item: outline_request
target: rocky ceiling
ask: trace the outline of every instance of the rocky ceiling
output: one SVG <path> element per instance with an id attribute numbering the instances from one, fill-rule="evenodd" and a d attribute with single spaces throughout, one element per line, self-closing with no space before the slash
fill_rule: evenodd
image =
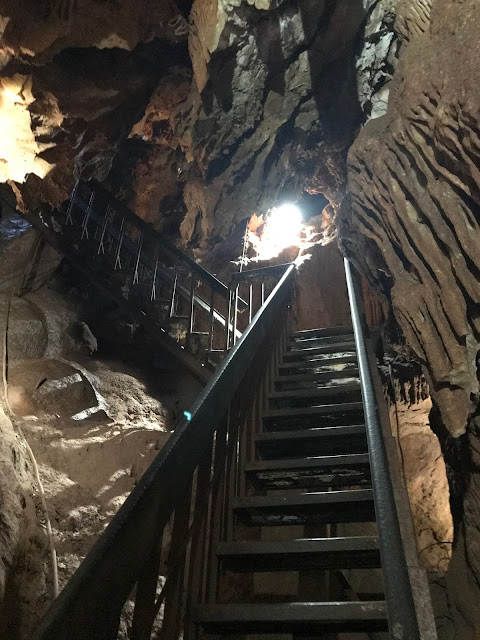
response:
<path id="1" fill-rule="evenodd" d="M 1 121 L 8 144 L 2 158 L 0 178 L 19 185 L 18 198 L 28 210 L 48 201 L 54 207 L 68 195 L 75 174 L 104 180 L 110 172 L 110 183 L 142 217 L 162 225 L 161 218 L 175 217 L 184 241 L 203 246 L 228 233 L 234 224 L 256 211 L 268 209 L 279 196 L 296 196 L 304 190 L 324 193 L 336 208 L 344 195 L 346 179 L 345 157 L 361 117 L 355 82 L 354 48 L 370 2 L 359 0 L 260 0 L 252 1 L 196 0 L 187 24 L 188 6 L 166 1 L 48 0 L 17 3 L 0 1 L 2 82 Z"/>
<path id="2" fill-rule="evenodd" d="M 264 211 L 280 198 L 299 198 L 304 191 L 323 194 L 329 201 L 328 220 L 334 212 L 342 250 L 353 259 L 378 295 L 388 303 L 414 357 L 423 363 L 434 393 L 436 424 L 462 503 L 457 528 L 457 552 L 453 554 L 452 586 L 459 577 L 472 587 L 473 598 L 451 595 L 452 615 L 462 640 L 477 639 L 480 584 L 480 478 L 477 356 L 480 349 L 480 273 L 478 264 L 480 193 L 479 159 L 480 141 L 479 49 L 480 11 L 478 0 L 193 0 L 72 0 L 0 0 L 0 180 L 13 186 L 20 207 L 35 211 L 64 201 L 78 175 L 104 181 L 142 217 L 192 247 L 210 248 L 252 213 Z"/>

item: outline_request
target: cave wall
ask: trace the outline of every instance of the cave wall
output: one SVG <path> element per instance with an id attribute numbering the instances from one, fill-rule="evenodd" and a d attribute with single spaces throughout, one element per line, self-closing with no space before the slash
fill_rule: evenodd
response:
<path id="1" fill-rule="evenodd" d="M 295 324 L 297 330 L 306 330 L 321 327 L 351 325 L 351 319 L 343 263 L 343 259 L 335 242 L 325 246 L 315 245 L 307 252 L 309 258 L 298 267 L 295 291 Z"/>
<path id="2" fill-rule="evenodd" d="M 315 2 L 304 0 L 297 2 L 237 2 L 195 0 L 192 12 L 192 29 L 189 40 L 195 82 L 188 102 L 176 117 L 176 132 L 186 129 L 186 153 L 194 159 L 198 176 L 186 182 L 187 214 L 181 231 L 187 240 L 195 227 L 194 221 L 198 218 L 202 237 L 226 233 L 234 220 L 239 221 L 255 211 L 267 210 L 281 193 L 293 193 L 304 188 L 324 192 L 333 203 L 339 204 L 345 183 L 344 160 L 359 113 L 356 104 L 353 58 L 353 43 L 365 14 L 363 3 L 355 1 Z M 320 156 L 323 162 L 317 164 L 313 159 Z"/>
<path id="3" fill-rule="evenodd" d="M 477 211 L 480 194 L 476 167 L 478 132 L 478 73 L 473 52 L 478 49 L 477 31 L 480 18 L 477 2 L 433 2 L 430 23 L 414 22 L 405 38 L 391 87 L 387 115 L 369 121 L 362 129 L 349 153 L 349 185 L 351 205 L 346 204 L 339 220 L 344 248 L 360 265 L 375 289 L 388 297 L 404 334 L 416 355 L 428 368 L 445 423 L 455 436 L 465 432 L 470 394 L 478 395 L 479 387 L 476 372 L 476 357 L 478 349 L 478 305 L 480 301 L 479 274 L 476 264 L 476 249 L 480 238 Z M 399 13 L 397 24 L 401 34 L 407 19 Z"/>
<path id="4" fill-rule="evenodd" d="M 19 207 L 33 211 L 46 204 L 56 207 L 67 197 L 77 176 L 102 180 L 107 176 L 120 144 L 127 139 L 133 127 L 145 114 L 145 108 L 162 78 L 175 66 L 185 67 L 188 27 L 187 21 L 173 2 L 92 0 L 30 0 L 20 3 L 10 0 L 1 0 L 0 6 L 0 127 L 2 134 L 0 182 L 9 181 L 16 188 Z"/>
<path id="5" fill-rule="evenodd" d="M 210 246 L 230 231 L 235 224 L 256 212 L 265 212 L 278 198 L 295 197 L 304 189 L 325 194 L 335 209 L 340 204 L 346 185 L 345 157 L 361 115 L 356 93 L 354 46 L 372 0 L 260 1 L 194 0 L 189 25 L 175 2 L 94 0 L 25 2 L 20 8 L 12 1 L 2 0 L 0 44 L 0 120 L 9 125 L 9 154 L 5 154 L 0 180 L 9 180 L 16 189 L 19 206 L 32 211 L 47 203 L 56 207 L 68 194 L 76 175 L 103 180 L 142 217 L 162 227 L 166 213 L 170 211 L 172 231 L 180 232 L 183 244 Z M 23 160 L 19 167 L 14 151 L 21 143 Z"/>
<path id="6" fill-rule="evenodd" d="M 446 431 L 443 451 L 446 459 L 457 451 L 456 477 L 461 488 L 456 550 L 452 559 L 449 597 L 459 638 L 470 640 L 477 632 L 474 612 L 479 600 L 454 595 L 456 576 L 478 593 L 480 562 L 475 545 L 480 540 L 477 409 L 479 390 L 476 359 L 479 348 L 478 209 L 480 202 L 478 167 L 479 73 L 477 66 L 479 11 L 475 0 L 232 0 L 194 0 L 189 23 L 174 1 L 29 0 L 20 5 L 12 0 L 0 0 L 0 130 L 2 134 L 0 180 L 10 182 L 21 208 L 34 211 L 63 202 L 77 176 L 100 179 L 147 221 L 172 235 L 190 249 L 200 247 L 205 255 L 253 212 L 262 213 L 278 200 L 297 197 L 303 190 L 325 194 L 330 203 L 329 218 L 336 212 L 342 250 L 355 262 L 373 290 L 393 312 L 414 357 L 423 364 Z M 333 304 L 341 261 L 333 246 L 314 248 L 297 293 L 304 316 L 300 326 L 348 322 L 342 283 L 342 307 Z M 319 305 L 314 308 L 309 283 L 324 278 Z"/>
<path id="7" fill-rule="evenodd" d="M 46 604 L 45 594 L 47 590 L 44 565 L 48 557 L 47 541 L 44 530 L 37 518 L 36 510 L 42 508 L 33 494 L 34 478 L 31 460 L 22 440 L 15 431 L 4 404 L 3 389 L 0 396 L 0 499 L 1 503 L 0 526 L 0 637 L 16 639 L 32 637 L 33 627 L 38 619 L 38 612 L 44 611 Z"/>
<path id="8" fill-rule="evenodd" d="M 388 302 L 415 358 L 424 365 L 441 422 L 446 430 L 443 453 L 456 469 L 450 480 L 459 487 L 455 545 L 447 583 L 451 619 L 455 628 L 452 637 L 472 640 L 479 637 L 480 559 L 477 552 L 480 536 L 477 411 L 480 390 L 476 363 L 479 346 L 480 273 L 478 269 L 480 182 L 478 171 L 480 106 L 478 56 L 479 47 L 480 7 L 476 1 L 401 0 L 397 5 L 393 36 L 398 42 L 398 54 L 392 79 L 384 84 L 388 105 L 383 115 L 365 114 L 367 121 L 350 149 L 348 160 L 348 195 L 337 218 L 343 250 L 352 258 L 375 291 Z"/>

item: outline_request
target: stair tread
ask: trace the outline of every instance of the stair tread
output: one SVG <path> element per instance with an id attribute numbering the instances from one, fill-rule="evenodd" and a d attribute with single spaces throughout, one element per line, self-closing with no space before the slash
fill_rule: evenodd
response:
<path id="1" fill-rule="evenodd" d="M 312 415 L 318 415 L 335 412 L 363 410 L 363 402 L 351 402 L 349 403 L 343 403 L 331 404 L 307 407 L 276 409 L 271 409 L 263 413 L 263 418 L 269 418 Z"/>
<path id="2" fill-rule="evenodd" d="M 313 372 L 300 374 L 287 374 L 276 376 L 274 380 L 275 383 L 302 382 L 314 381 L 319 380 L 317 381 L 347 377 L 358 378 L 359 374 L 358 369 L 347 369 L 336 371 Z"/>
<path id="3" fill-rule="evenodd" d="M 324 467 L 347 465 L 365 465 L 369 464 L 369 456 L 367 452 L 360 454 L 333 455 L 329 456 L 316 456 L 305 458 L 293 458 L 255 461 L 246 465 L 245 472 L 252 472 L 270 470 L 281 470 Z"/>
<path id="4" fill-rule="evenodd" d="M 322 336 L 330 336 L 348 334 L 353 334 L 353 326 L 336 326 L 338 327 L 321 328 L 305 330 L 297 331 L 292 334 L 292 337 Z"/>
<path id="5" fill-rule="evenodd" d="M 256 435 L 255 440 L 261 442 L 269 442 L 281 440 L 297 440 L 317 438 L 329 438 L 341 436 L 363 435 L 366 433 L 364 424 L 359 424 L 355 425 L 338 426 L 326 427 L 320 427 L 305 429 L 261 432 Z"/>
<path id="6" fill-rule="evenodd" d="M 283 554 L 328 553 L 375 551 L 379 551 L 379 541 L 377 536 L 354 536 L 350 537 L 316 538 L 301 538 L 284 541 L 250 541 L 228 542 L 221 543 L 217 549 L 217 555 L 221 557 L 235 555 L 256 555 Z"/>
<path id="7" fill-rule="evenodd" d="M 386 624 L 387 614 L 386 602 L 382 601 L 355 601 L 353 602 L 295 602 L 275 604 L 218 604 L 199 607 L 194 610 L 194 619 L 199 623 L 217 625 L 246 625 L 244 629 L 249 630 L 258 625 L 268 624 L 270 632 L 288 632 L 288 625 L 325 625 L 333 627 L 347 623 L 353 625 L 357 623 L 373 621 Z M 351 631 L 356 631 L 355 627 L 349 627 Z"/>
<path id="8" fill-rule="evenodd" d="M 346 343 L 342 343 L 313 347 L 309 347 L 301 349 L 291 349 L 284 354 L 283 359 L 284 362 L 298 357 L 305 358 L 318 355 L 351 352 L 356 352 L 355 343 L 351 342 Z"/>
<path id="9" fill-rule="evenodd" d="M 309 360 L 305 359 L 303 360 L 283 362 L 279 366 L 279 370 L 284 369 L 304 368 L 316 366 L 319 367 L 331 367 L 340 364 L 355 364 L 357 359 L 357 354 L 352 352 L 352 354 L 347 356 L 318 358 L 314 360 Z"/>
<path id="10" fill-rule="evenodd" d="M 359 381 L 354 383 L 341 384 L 328 387 L 315 387 L 304 389 L 299 389 L 276 391 L 269 394 L 268 399 L 274 399 L 321 397 L 331 395 L 333 396 L 339 394 L 347 393 L 360 390 L 360 385 Z"/>
<path id="11" fill-rule="evenodd" d="M 351 333 L 345 333 L 333 335 L 324 335 L 306 336 L 300 337 L 296 336 L 292 336 L 288 338 L 288 344 L 293 346 L 294 345 L 310 344 L 314 342 L 319 342 L 326 345 L 331 344 L 337 342 L 342 342 L 354 341 L 354 336 L 353 332 Z"/>
<path id="12" fill-rule="evenodd" d="M 300 338 L 290 337 L 288 340 L 289 349 L 293 349 L 297 347 L 301 347 L 305 346 L 314 345 L 316 342 L 319 346 L 331 344 L 335 344 L 341 342 L 354 342 L 354 333 L 351 334 L 343 334 L 335 336 L 315 336 Z"/>
<path id="13" fill-rule="evenodd" d="M 296 571 L 303 569 L 327 569 L 380 568 L 381 564 L 378 538 L 373 536 L 364 537 L 310 538 L 302 538 L 285 541 L 246 541 L 222 543 L 217 547 L 217 556 L 227 570 L 239 573 L 246 573 Z"/>
<path id="14" fill-rule="evenodd" d="M 258 507 L 259 508 L 295 506 L 305 506 L 321 504 L 332 504 L 350 502 L 368 502 L 373 501 L 373 491 L 370 489 L 355 489 L 353 490 L 347 490 L 320 492 L 288 492 L 281 494 L 278 493 L 264 496 L 253 496 L 236 498 L 234 501 L 234 509 L 246 509 Z"/>

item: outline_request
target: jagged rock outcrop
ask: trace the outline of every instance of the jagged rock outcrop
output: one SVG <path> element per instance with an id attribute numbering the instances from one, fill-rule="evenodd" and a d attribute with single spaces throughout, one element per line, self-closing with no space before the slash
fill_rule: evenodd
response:
<path id="1" fill-rule="evenodd" d="M 475 0 L 453 1 L 402 0 L 397 7 L 395 27 L 401 46 L 393 79 L 390 84 L 387 114 L 366 123 L 351 149 L 348 161 L 350 197 L 344 202 L 337 221 L 344 250 L 356 263 L 373 288 L 388 301 L 412 351 L 425 368 L 441 422 L 446 428 L 444 455 L 456 470 L 453 481 L 459 487 L 455 546 L 447 583 L 451 617 L 455 624 L 455 638 L 474 640 L 480 632 L 478 622 L 480 559 L 475 550 L 480 542 L 480 527 L 477 412 L 480 393 L 477 360 L 480 344 L 480 272 L 478 268 L 480 181 L 478 170 L 479 156 L 480 112 L 479 73 L 476 59 L 479 49 L 480 10 Z"/>
<path id="2" fill-rule="evenodd" d="M 355 86 L 354 47 L 372 0 L 340 0 L 317 2 L 195 0 L 189 26 L 174 2 L 97 2 L 93 0 L 26 3 L 19 10 L 12 1 L 0 2 L 3 32 L 0 39 L 4 109 L 13 151 L 22 143 L 23 165 L 15 168 L 15 152 L 4 158 L 2 178 L 11 180 L 21 207 L 34 211 L 43 203 L 56 207 L 67 196 L 76 174 L 105 180 L 143 217 L 158 224 L 167 208 L 176 210 L 173 220 L 185 243 L 210 245 L 255 211 L 265 212 L 278 198 L 296 197 L 303 189 L 325 193 L 335 209 L 343 197 L 346 181 L 345 156 L 360 118 Z M 148 180 L 159 168 L 162 188 Z M 188 2 L 178 3 L 185 12 Z M 127 181 L 125 167 L 130 169 Z"/>
<path id="3" fill-rule="evenodd" d="M 400 326 L 417 357 L 426 365 L 446 425 L 454 435 L 460 435 L 466 428 L 470 394 L 478 394 L 479 388 L 476 372 L 476 358 L 479 346 L 479 272 L 475 265 L 480 231 L 475 211 L 480 193 L 480 183 L 475 163 L 478 150 L 478 73 L 470 57 L 452 55 L 460 30 L 465 51 L 477 45 L 476 30 L 480 16 L 474 4 L 466 2 L 461 8 L 455 3 L 433 6 L 431 29 L 417 33 L 413 26 L 414 9 L 396 17 L 402 33 L 410 26 L 409 42 L 402 50 L 391 91 L 388 112 L 384 117 L 369 122 L 362 130 L 349 154 L 349 185 L 351 193 L 351 209 L 346 205 L 339 221 L 342 226 L 342 241 L 348 253 L 354 255 L 372 285 L 389 298 Z M 423 12 L 417 23 L 422 27 L 425 16 Z M 464 20 L 470 6 L 470 20 Z"/>
<path id="4" fill-rule="evenodd" d="M 368 118 L 374 118 L 379 117 L 385 113 L 388 105 L 389 83 L 393 76 L 394 69 L 396 65 L 399 39 L 393 27 L 395 21 L 397 0 L 381 0 L 373 5 L 366 21 L 364 30 L 362 34 L 362 47 L 356 61 L 358 96 L 361 108 Z"/>
<path id="5" fill-rule="evenodd" d="M 132 127 L 140 118 L 159 81 L 176 61 L 182 63 L 187 47 L 188 23 L 173 2 L 140 1 L 50 0 L 43 2 L 31 1 L 20 3 L 4 0 L 0 4 L 0 127 L 2 138 L 0 153 L 0 181 L 12 181 L 20 207 L 33 211 L 45 202 L 55 207 L 67 197 L 76 175 L 103 180 L 109 172 L 120 142 L 126 139 Z"/>
<path id="6" fill-rule="evenodd" d="M 345 186 L 344 158 L 359 116 L 353 70 L 353 45 L 366 11 L 362 2 L 339 0 L 335 2 L 236 2 L 195 0 L 192 13 L 192 28 L 189 43 L 195 81 L 189 100 L 178 113 L 176 133 L 185 140 L 187 157 L 193 158 L 198 174 L 192 178 L 187 176 L 186 197 L 187 214 L 181 231 L 187 242 L 195 231 L 204 239 L 227 233 L 233 223 L 244 219 L 255 211 L 266 211 L 280 195 L 299 193 L 303 188 L 324 193 L 334 205 L 339 205 Z"/>

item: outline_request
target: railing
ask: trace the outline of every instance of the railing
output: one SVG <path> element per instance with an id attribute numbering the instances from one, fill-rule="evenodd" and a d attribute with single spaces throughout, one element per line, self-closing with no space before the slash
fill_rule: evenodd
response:
<path id="1" fill-rule="evenodd" d="M 242 271 L 232 274 L 229 290 L 226 341 L 226 349 L 229 350 L 236 342 L 242 331 L 251 321 L 254 314 L 264 303 L 269 294 L 290 265 L 282 264 L 262 268 Z"/>
<path id="2" fill-rule="evenodd" d="M 363 315 L 363 297 L 357 280 L 349 261 L 345 258 L 345 266 L 348 292 L 358 360 L 358 366 L 361 385 L 371 470 L 372 486 L 374 495 L 376 518 L 378 528 L 385 595 L 388 609 L 389 627 L 392 637 L 401 640 L 420 640 L 419 627 L 406 558 L 406 552 L 403 544 L 392 481 L 370 365 L 365 336 L 366 326 Z"/>
<path id="3" fill-rule="evenodd" d="M 66 206 L 51 216 L 26 216 L 28 220 L 42 232 L 48 241 L 64 254 L 72 263 L 92 280 L 103 292 L 137 315 L 149 331 L 163 342 L 164 346 L 177 356 L 200 378 L 207 382 L 213 370 L 239 338 L 285 270 L 285 265 L 235 274 L 232 285 L 228 287 L 212 275 L 107 192 L 100 185 L 78 181 Z M 244 280 L 246 288 L 248 303 L 238 294 Z M 255 279 L 260 287 L 258 295 L 252 293 Z"/>
<path id="4" fill-rule="evenodd" d="M 214 601 L 215 596 L 216 546 L 232 532 L 232 500 L 245 490 L 242 463 L 253 444 L 252 425 L 261 412 L 274 369 L 285 346 L 289 329 L 289 311 L 293 289 L 294 265 L 288 265 L 278 283 L 196 401 L 189 420 L 184 419 L 147 471 L 47 614 L 36 634 L 36 640 L 113 640 L 117 638 L 121 621 L 128 626 L 130 640 L 147 640 L 156 625 L 159 611 L 163 607 L 160 637 L 164 640 L 191 640 L 194 628 L 190 615 L 192 606 Z M 133 618 L 125 612 L 133 606 Z"/>
<path id="5" fill-rule="evenodd" d="M 77 240 L 76 250 L 82 254 L 84 262 L 113 287 L 121 292 L 124 298 L 130 301 L 146 316 L 153 317 L 165 331 L 191 352 L 206 354 L 224 351 L 228 329 L 225 319 L 229 292 L 227 287 L 183 252 L 165 239 L 149 225 L 97 184 L 78 182 L 71 196 L 63 224 L 64 235 L 69 236 L 72 243 Z"/>

